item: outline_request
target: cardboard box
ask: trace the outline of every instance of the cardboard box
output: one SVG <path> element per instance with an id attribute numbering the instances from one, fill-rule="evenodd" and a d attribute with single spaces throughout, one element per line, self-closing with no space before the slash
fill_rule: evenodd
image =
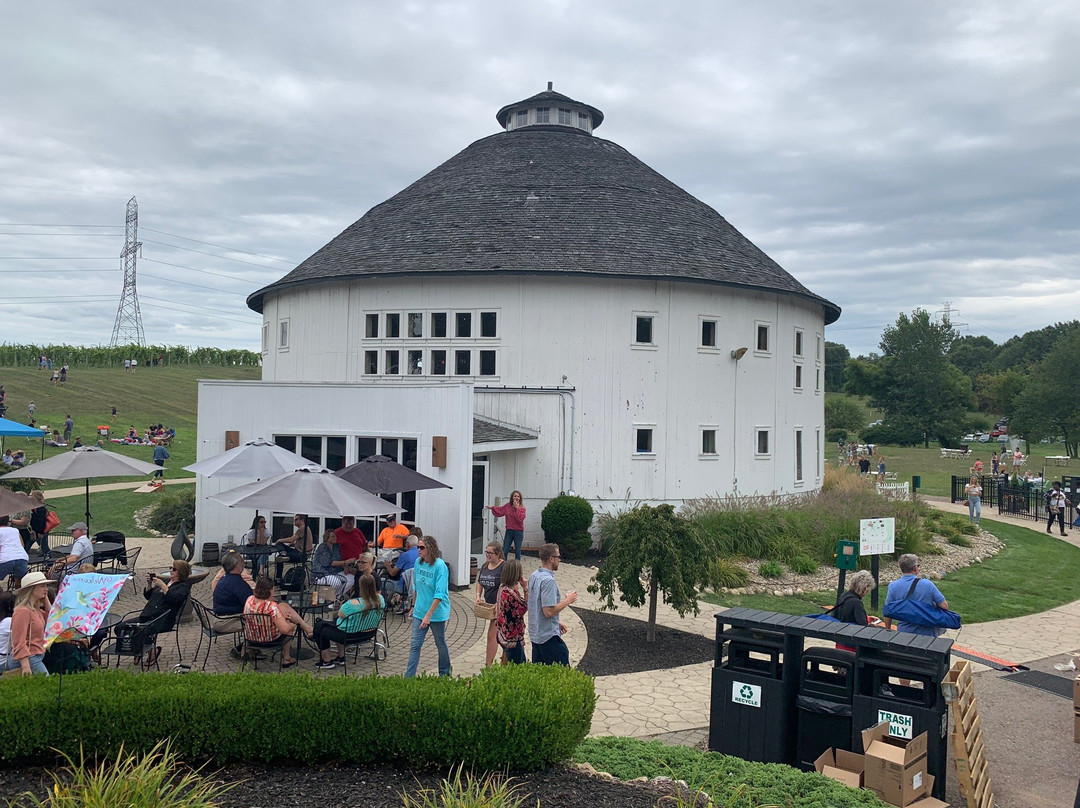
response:
<path id="1" fill-rule="evenodd" d="M 1073 697 L 1073 705 L 1075 711 L 1080 711 L 1080 674 L 1074 678 Z"/>
<path id="2" fill-rule="evenodd" d="M 883 722 L 862 732 L 864 751 L 864 785 L 884 801 L 899 808 L 904 808 L 927 793 L 927 732 L 909 740 L 894 737 L 889 734 L 889 722 Z"/>
<path id="3" fill-rule="evenodd" d="M 1074 713 L 1074 743 L 1080 743 L 1080 713 Z"/>
<path id="4" fill-rule="evenodd" d="M 863 783 L 863 772 L 864 764 L 863 755 L 840 749 L 827 749 L 815 762 L 815 768 L 818 773 L 854 788 L 860 788 Z"/>
<path id="5" fill-rule="evenodd" d="M 933 789 L 934 779 L 933 775 L 927 774 L 926 779 L 926 796 L 910 804 L 907 808 L 949 808 L 949 804 L 930 796 Z"/>

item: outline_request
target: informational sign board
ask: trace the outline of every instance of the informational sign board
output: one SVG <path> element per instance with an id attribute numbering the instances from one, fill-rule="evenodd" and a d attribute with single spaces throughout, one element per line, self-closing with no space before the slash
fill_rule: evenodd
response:
<path id="1" fill-rule="evenodd" d="M 860 556 L 891 554 L 895 551 L 895 518 L 888 518 L 866 519 L 860 520 Z"/>

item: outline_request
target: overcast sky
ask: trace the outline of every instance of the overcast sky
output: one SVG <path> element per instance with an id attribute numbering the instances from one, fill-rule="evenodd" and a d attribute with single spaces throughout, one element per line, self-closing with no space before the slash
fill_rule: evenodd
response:
<path id="1" fill-rule="evenodd" d="M 673 2 L 346 2 L 3 3 L 0 12 L 0 342 L 109 344 L 123 281 L 120 263 L 126 202 L 137 196 L 142 247 L 137 286 L 148 343 L 258 348 L 261 319 L 244 305 L 248 293 L 279 278 L 371 208 L 481 137 L 497 132 L 496 110 L 555 84 L 556 90 L 600 108 L 607 117 L 597 136 L 612 140 L 719 211 L 805 285 L 844 309 L 826 336 L 860 354 L 876 349 L 882 327 L 916 306 L 937 312 L 949 300 L 964 333 L 987 334 L 996 342 L 1080 313 L 1079 5 L 1075 2 Z"/>

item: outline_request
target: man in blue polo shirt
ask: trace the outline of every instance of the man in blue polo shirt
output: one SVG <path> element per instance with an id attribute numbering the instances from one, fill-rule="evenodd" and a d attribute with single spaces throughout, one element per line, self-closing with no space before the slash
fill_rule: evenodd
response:
<path id="1" fill-rule="evenodd" d="M 243 613 L 246 600 L 252 593 L 252 586 L 244 579 L 245 563 L 243 557 L 234 552 L 228 552 L 222 559 L 222 567 L 225 573 L 213 587 L 213 611 L 219 619 L 214 628 L 221 632 L 235 632 L 241 630 L 241 623 L 239 615 Z"/>
<path id="2" fill-rule="evenodd" d="M 902 577 L 889 584 L 882 614 L 888 614 L 891 604 L 908 599 L 941 609 L 948 609 L 948 604 L 944 596 L 932 581 L 918 577 L 919 559 L 915 554 L 902 554 L 898 561 Z M 899 631 L 927 636 L 936 637 L 944 633 L 945 627 L 913 623 L 897 620 L 897 627 Z M 885 627 L 890 629 L 892 620 L 886 616 Z"/>

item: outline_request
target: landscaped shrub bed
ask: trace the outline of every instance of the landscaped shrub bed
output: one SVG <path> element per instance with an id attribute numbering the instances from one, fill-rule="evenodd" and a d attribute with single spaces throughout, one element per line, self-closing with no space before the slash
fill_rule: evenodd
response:
<path id="1" fill-rule="evenodd" d="M 53 748 L 76 759 L 81 754 L 116 757 L 122 743 L 128 753 L 149 752 L 160 740 L 171 739 L 173 751 L 188 760 L 294 762 L 314 763 L 332 760 L 373 764 L 403 761 L 412 766 L 447 767 L 461 763 L 476 770 L 537 770 L 568 757 L 588 733 L 595 703 L 592 677 L 562 666 L 523 665 L 491 668 L 472 678 L 317 678 L 309 675 L 221 674 L 151 675 L 102 670 L 63 678 L 62 707 L 57 709 L 59 677 L 7 677 L 0 681 L 0 760 L 9 763 L 37 762 Z"/>
<path id="2" fill-rule="evenodd" d="M 831 566 L 838 539 L 858 541 L 861 518 L 895 517 L 896 555 L 910 552 L 921 554 L 941 552 L 930 540 L 933 524 L 926 518 L 931 509 L 916 501 L 897 500 L 881 496 L 869 479 L 829 469 L 821 491 L 798 498 L 760 497 L 693 500 L 682 513 L 696 521 L 715 539 L 720 555 L 732 558 L 767 559 L 806 569 L 809 561 Z"/>
<path id="3" fill-rule="evenodd" d="M 683 780 L 693 789 L 704 789 L 717 805 L 736 806 L 778 805 L 787 808 L 854 808 L 858 806 L 884 808 L 884 804 L 870 791 L 854 789 L 814 773 L 806 773 L 792 767 L 776 764 L 753 763 L 737 758 L 687 747 L 668 746 L 656 741 L 646 742 L 630 738 L 609 737 L 588 739 L 574 753 L 574 761 L 590 764 L 599 771 L 605 771 L 619 779 L 628 781 L 641 777 L 665 776 Z"/>

